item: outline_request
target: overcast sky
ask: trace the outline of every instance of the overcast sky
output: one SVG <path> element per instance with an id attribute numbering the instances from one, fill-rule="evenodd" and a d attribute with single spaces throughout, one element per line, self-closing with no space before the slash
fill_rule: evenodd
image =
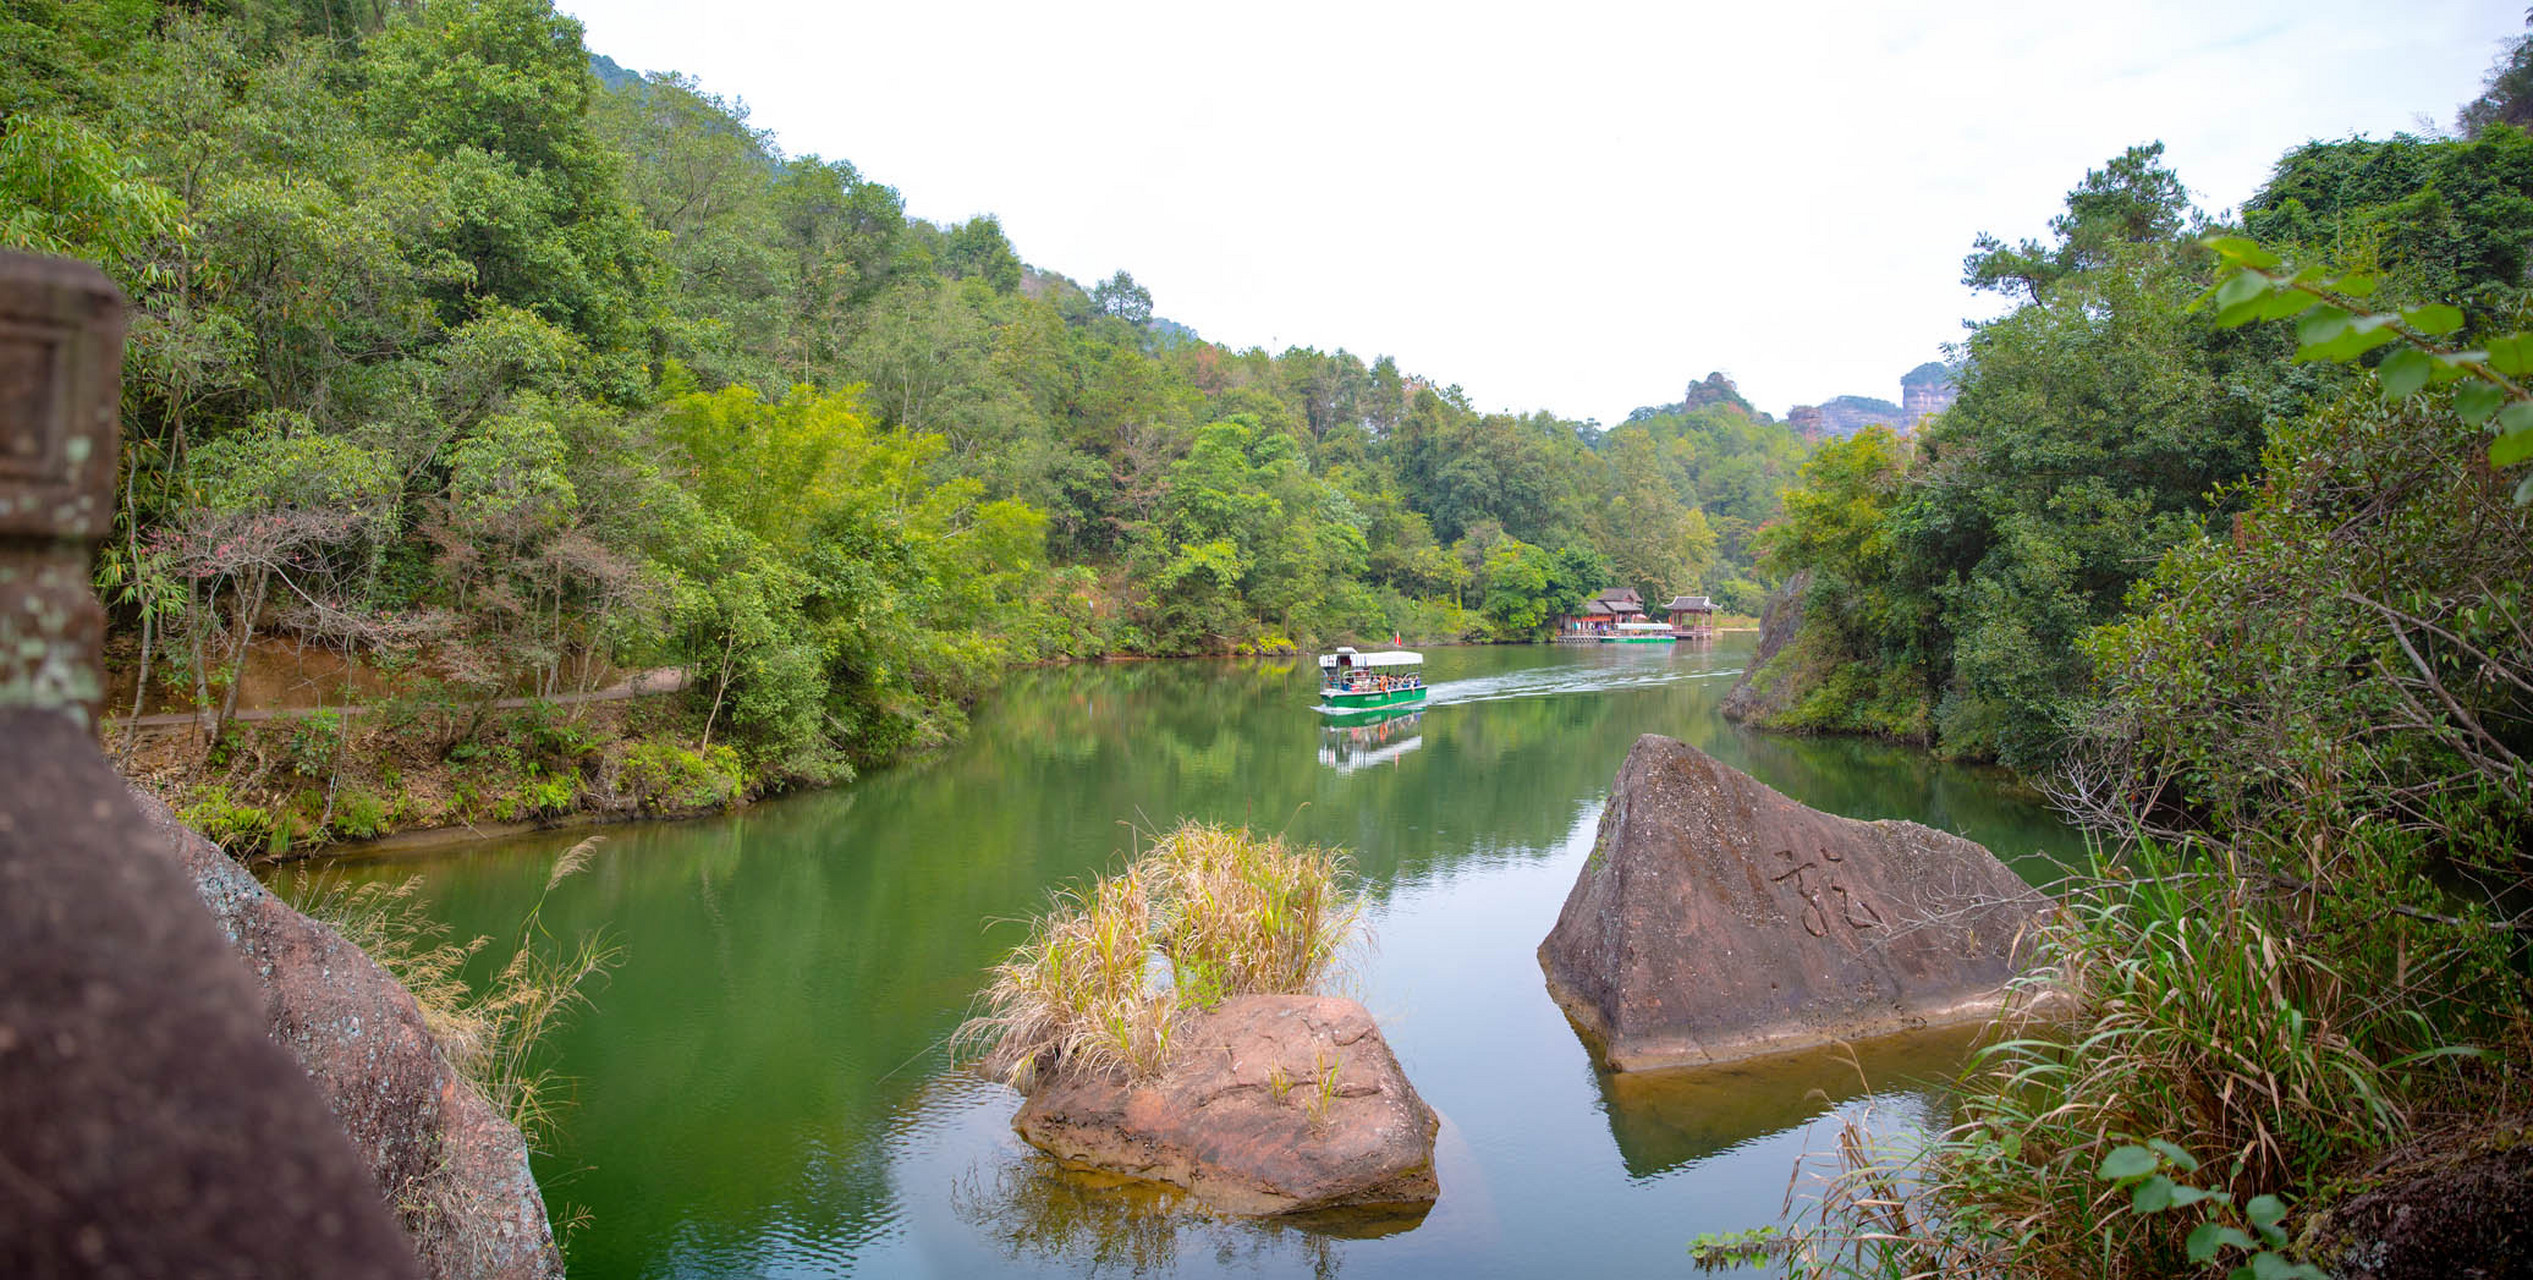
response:
<path id="1" fill-rule="evenodd" d="M 2282 150 L 2305 140 L 2446 126 L 2524 19 L 2523 0 L 2408 0 L 2062 4 L 1969 0 L 1924 7 L 1883 3 L 1439 4 L 786 3 L 781 0 L 561 0 L 588 28 L 588 47 L 639 71 L 679 70 L 748 105 L 788 153 L 843 158 L 904 194 L 910 213 L 943 222 L 994 212 L 1025 259 L 1089 284 L 1123 267 L 1153 292 L 1158 312 L 1232 346 L 1344 348 L 1468 390 L 1477 406 L 1619 421 L 1634 406 L 1678 400 L 1685 381 L 1722 369 L 1767 411 L 1847 393 L 1897 399 L 1897 379 L 1996 307 L 1958 284 L 1972 235 L 2037 236 L 2081 174 L 2132 144 L 2159 139 L 2203 208 L 2225 210 L 2251 194 Z"/>

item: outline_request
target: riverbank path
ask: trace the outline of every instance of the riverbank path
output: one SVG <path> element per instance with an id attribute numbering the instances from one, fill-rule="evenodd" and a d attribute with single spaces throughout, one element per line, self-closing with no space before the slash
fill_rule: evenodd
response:
<path id="1" fill-rule="evenodd" d="M 660 667 L 638 673 L 601 689 L 546 698 L 513 697 L 494 700 L 488 705 L 494 709 L 517 709 L 539 702 L 560 706 L 622 700 L 683 690 L 689 677 L 683 668 Z M 103 728 L 106 733 L 121 733 L 128 729 L 148 733 L 207 726 L 215 720 L 215 712 L 202 711 L 155 713 L 136 718 L 108 717 Z M 307 715 L 326 710 L 341 715 L 364 715 L 376 710 L 372 705 L 347 705 L 242 709 L 231 715 L 232 722 L 251 722 Z"/>

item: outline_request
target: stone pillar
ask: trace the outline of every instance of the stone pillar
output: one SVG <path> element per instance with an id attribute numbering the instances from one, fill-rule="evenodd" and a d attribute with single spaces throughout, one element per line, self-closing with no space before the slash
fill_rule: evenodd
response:
<path id="1" fill-rule="evenodd" d="M 93 731 L 100 709 L 104 614 L 92 591 L 93 553 L 111 529 L 119 446 L 119 389 L 125 328 L 123 295 L 100 270 L 84 262 L 0 252 L 0 709 L 58 709 Z"/>

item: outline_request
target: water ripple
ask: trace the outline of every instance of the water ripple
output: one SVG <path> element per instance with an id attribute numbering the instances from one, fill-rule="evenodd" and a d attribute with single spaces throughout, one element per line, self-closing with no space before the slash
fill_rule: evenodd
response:
<path id="1" fill-rule="evenodd" d="M 1662 686 L 1696 680 L 1738 677 L 1740 668 L 1696 671 L 1562 668 L 1511 672 L 1501 675 L 1446 682 L 1429 687 L 1427 706 L 1436 706 L 1597 693 Z"/>

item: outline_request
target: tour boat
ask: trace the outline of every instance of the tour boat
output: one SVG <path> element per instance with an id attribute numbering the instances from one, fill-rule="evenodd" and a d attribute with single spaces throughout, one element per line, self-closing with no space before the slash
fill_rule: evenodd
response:
<path id="1" fill-rule="evenodd" d="M 1320 690 L 1322 713 L 1344 715 L 1423 703 L 1427 692 L 1421 670 L 1422 654 L 1401 650 L 1360 653 L 1347 646 L 1319 656 L 1322 678 Z"/>
<path id="2" fill-rule="evenodd" d="M 1602 643 L 1640 643 L 1669 642 L 1676 638 L 1675 630 L 1669 622 L 1619 622 L 1612 630 L 1597 637 Z"/>

